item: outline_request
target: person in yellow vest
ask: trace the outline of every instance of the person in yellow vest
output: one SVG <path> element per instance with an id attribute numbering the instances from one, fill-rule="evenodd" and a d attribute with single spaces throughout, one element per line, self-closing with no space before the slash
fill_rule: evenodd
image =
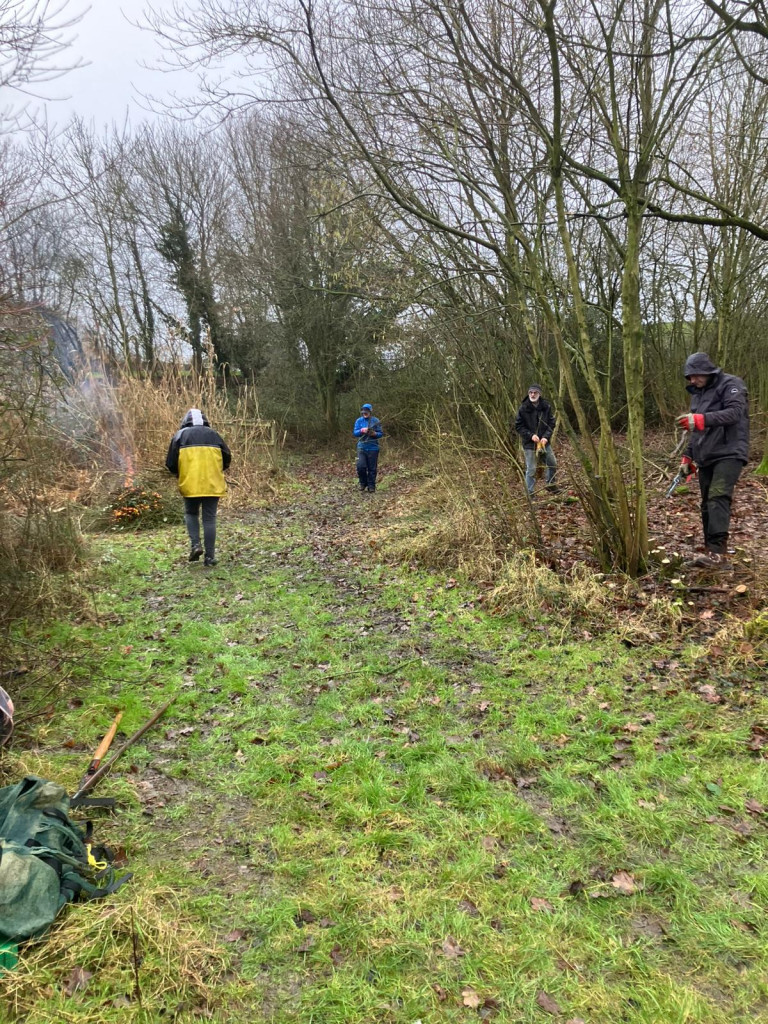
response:
<path id="1" fill-rule="evenodd" d="M 218 564 L 215 555 L 217 509 L 219 499 L 226 491 L 224 473 L 231 464 L 231 452 L 218 433 L 211 428 L 205 415 L 198 409 L 193 408 L 186 413 L 180 428 L 171 441 L 166 459 L 166 467 L 178 480 L 179 489 L 184 499 L 184 516 L 190 543 L 189 561 L 198 561 L 203 554 L 206 567 Z M 200 542 L 200 527 L 199 516 L 202 508 L 202 515 L 204 548 Z"/>

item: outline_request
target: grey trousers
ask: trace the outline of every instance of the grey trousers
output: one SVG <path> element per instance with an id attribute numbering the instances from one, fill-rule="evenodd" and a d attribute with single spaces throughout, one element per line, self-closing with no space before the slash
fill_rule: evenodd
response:
<path id="1" fill-rule="evenodd" d="M 190 498 L 184 497 L 184 518 L 191 546 L 194 547 L 200 544 L 200 535 L 199 514 L 202 506 L 202 517 L 205 558 L 211 558 L 215 557 L 216 525 L 217 510 L 219 497 L 198 497 Z"/>

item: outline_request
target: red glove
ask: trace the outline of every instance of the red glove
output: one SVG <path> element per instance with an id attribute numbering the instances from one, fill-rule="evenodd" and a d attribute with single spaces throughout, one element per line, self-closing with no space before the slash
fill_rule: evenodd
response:
<path id="1" fill-rule="evenodd" d="M 686 481 L 690 480 L 692 476 L 696 474 L 697 470 L 697 466 L 689 456 L 683 456 L 681 461 L 680 468 L 681 473 L 686 473 Z"/>
<path id="2" fill-rule="evenodd" d="M 684 430 L 694 431 L 704 431 L 705 427 L 705 420 L 703 414 L 697 414 L 690 413 L 679 416 L 677 420 L 677 425 Z"/>

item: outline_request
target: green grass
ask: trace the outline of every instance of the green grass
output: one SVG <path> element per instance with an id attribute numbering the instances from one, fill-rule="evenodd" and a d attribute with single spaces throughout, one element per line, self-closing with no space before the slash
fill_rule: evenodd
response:
<path id="1" fill-rule="evenodd" d="M 117 818 L 98 824 L 98 836 L 124 849 L 135 879 L 107 903 L 70 908 L 45 942 L 29 948 L 7 999 L 7 1018 L 35 1022 L 137 1020 L 424 1024 L 481 1019 L 530 1023 L 551 1019 L 536 1001 L 541 990 L 557 1000 L 564 1020 L 636 1024 L 768 1021 L 766 819 L 745 812 L 747 798 L 768 804 L 768 762 L 747 748 L 750 725 L 766 715 L 766 705 L 710 705 L 655 666 L 668 651 L 625 647 L 608 636 L 585 641 L 487 614 L 468 589 L 435 575 L 379 565 L 353 525 L 360 508 L 350 482 L 348 499 L 338 484 L 314 495 L 312 504 L 220 524 L 221 563 L 213 573 L 186 563 L 180 529 L 98 538 L 84 583 L 94 596 L 89 614 L 26 631 L 26 638 L 70 659 L 71 680 L 56 713 L 6 767 L 48 775 L 73 788 L 117 707 L 125 709 L 122 731 L 130 733 L 163 701 L 178 695 L 168 716 L 99 789 L 122 800 Z M 139 971 L 143 1008 L 137 1004 L 128 913 L 131 907 L 144 958 Z M 86 989 L 66 997 L 61 988 L 75 964 L 94 973 Z M 623 894 L 612 882 L 619 871 L 630 874 L 636 891 Z M 480 995 L 479 1008 L 463 1005 L 468 988 Z"/>

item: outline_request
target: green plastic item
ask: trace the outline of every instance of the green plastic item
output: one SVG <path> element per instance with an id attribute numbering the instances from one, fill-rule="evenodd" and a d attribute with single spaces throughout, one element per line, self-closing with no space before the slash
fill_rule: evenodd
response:
<path id="1" fill-rule="evenodd" d="M 0 974 L 4 971 L 12 970 L 18 964 L 18 946 L 13 943 L 5 943 L 0 946 Z"/>

